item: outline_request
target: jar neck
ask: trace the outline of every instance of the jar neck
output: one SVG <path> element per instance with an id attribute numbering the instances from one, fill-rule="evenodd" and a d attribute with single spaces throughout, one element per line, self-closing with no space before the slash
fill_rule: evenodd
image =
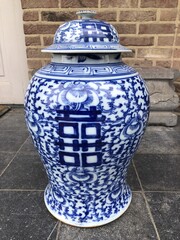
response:
<path id="1" fill-rule="evenodd" d="M 52 62 L 59 63 L 77 64 L 91 64 L 116 63 L 121 61 L 121 53 L 104 54 L 100 53 L 82 53 L 78 54 L 53 54 L 52 58 Z"/>

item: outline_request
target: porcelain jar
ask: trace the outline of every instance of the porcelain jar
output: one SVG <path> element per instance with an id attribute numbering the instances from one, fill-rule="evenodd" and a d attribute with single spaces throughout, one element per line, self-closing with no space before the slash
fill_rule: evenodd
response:
<path id="1" fill-rule="evenodd" d="M 124 213 L 130 204 L 132 196 L 131 190 L 126 182 L 126 178 L 128 166 L 138 146 L 147 125 L 149 110 L 149 95 L 144 81 L 136 71 L 121 61 L 121 52 L 131 51 L 121 45 L 117 32 L 112 25 L 92 18 L 93 12 L 83 11 L 79 13 L 83 18 L 68 22 L 59 27 L 54 36 L 54 43 L 43 51 L 52 53 L 52 62 L 38 70 L 31 79 L 25 98 L 26 121 L 34 143 L 40 155 L 48 176 L 49 182 L 44 193 L 45 204 L 54 217 L 68 224 L 81 227 L 93 227 L 106 224 L 114 220 Z"/>

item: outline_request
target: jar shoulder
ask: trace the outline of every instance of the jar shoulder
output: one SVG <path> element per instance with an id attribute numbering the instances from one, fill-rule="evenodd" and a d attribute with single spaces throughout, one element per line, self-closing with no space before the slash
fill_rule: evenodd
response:
<path id="1" fill-rule="evenodd" d="M 103 77 L 105 79 L 109 77 L 112 78 L 126 78 L 136 76 L 138 75 L 137 71 L 131 67 L 122 62 L 105 64 L 72 64 L 56 63 L 52 62 L 37 71 L 34 76 L 38 77 L 47 78 L 60 79 L 63 77 L 69 78 L 73 80 L 76 78 L 79 80 L 83 79 L 84 80 L 91 78 L 91 80 L 95 79 L 98 80 L 102 80 Z"/>

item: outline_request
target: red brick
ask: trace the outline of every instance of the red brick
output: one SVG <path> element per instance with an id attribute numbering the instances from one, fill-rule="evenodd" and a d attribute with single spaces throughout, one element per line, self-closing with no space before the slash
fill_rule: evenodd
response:
<path id="1" fill-rule="evenodd" d="M 138 7 L 138 0 L 101 0 L 101 7 L 112 7 L 127 8 L 133 8 Z"/>
<path id="2" fill-rule="evenodd" d="M 44 46 L 48 46 L 52 44 L 53 42 L 54 35 L 53 37 L 53 35 L 51 36 L 43 37 Z"/>
<path id="3" fill-rule="evenodd" d="M 143 58 L 141 57 L 150 58 L 162 58 L 160 59 L 165 58 L 170 58 L 172 54 L 172 49 L 162 48 L 146 48 L 142 49 L 138 49 L 137 56 L 138 57 Z"/>
<path id="4" fill-rule="evenodd" d="M 38 8 L 54 8 L 58 7 L 58 0 L 21 0 L 22 7 L 23 9 Z"/>
<path id="5" fill-rule="evenodd" d="M 41 17 L 42 21 L 54 21 L 52 22 L 67 21 L 77 19 L 77 17 L 76 12 L 68 11 L 70 12 L 66 11 L 57 11 L 59 12 L 53 11 L 42 11 L 41 13 Z"/>
<path id="6" fill-rule="evenodd" d="M 179 60 L 174 60 L 173 63 L 173 68 L 179 70 L 180 70 L 180 60 L 178 61 Z"/>
<path id="7" fill-rule="evenodd" d="M 180 58 L 180 49 L 176 48 L 174 51 L 174 58 Z"/>
<path id="8" fill-rule="evenodd" d="M 137 11 L 131 10 L 133 11 L 121 11 L 120 14 L 120 21 L 134 21 L 132 22 L 137 21 L 152 21 L 156 20 L 156 11 Z"/>
<path id="9" fill-rule="evenodd" d="M 26 50 L 27 58 L 42 58 L 49 57 L 49 54 L 47 53 L 42 53 L 40 48 L 27 48 Z"/>
<path id="10" fill-rule="evenodd" d="M 26 61 L 28 62 L 28 65 L 29 69 L 38 69 L 42 67 L 42 63 L 41 60 L 37 60 L 33 59 L 34 60 L 30 60 Z"/>
<path id="11" fill-rule="evenodd" d="M 160 20 L 163 21 L 175 21 L 176 20 L 177 10 L 175 9 L 168 10 L 170 9 L 166 10 L 168 9 L 164 10 L 161 10 L 160 16 Z"/>
<path id="12" fill-rule="evenodd" d="M 133 51 L 131 52 L 123 52 L 122 55 L 123 58 L 134 58 L 135 56 L 135 49 L 130 49 Z"/>
<path id="13" fill-rule="evenodd" d="M 132 37 L 128 36 L 130 37 L 120 37 L 120 41 L 122 45 L 129 46 L 152 46 L 154 43 L 154 37 Z"/>
<path id="14" fill-rule="evenodd" d="M 155 23 L 157 24 L 151 23 L 153 24 L 140 24 L 139 31 L 140 34 L 173 34 L 175 31 L 175 24 L 161 24 Z"/>
<path id="15" fill-rule="evenodd" d="M 23 16 L 23 20 L 26 21 L 38 21 L 39 20 L 39 16 L 38 11 L 27 11 L 29 12 L 24 12 Z"/>
<path id="16" fill-rule="evenodd" d="M 143 8 L 174 8 L 178 6 L 178 0 L 141 0 L 141 5 L 139 5 Z"/>
<path id="17" fill-rule="evenodd" d="M 115 11 L 104 11 L 102 12 L 98 12 L 96 16 L 96 20 L 97 19 L 109 22 L 112 21 L 116 21 L 117 19 L 117 12 Z"/>
<path id="18" fill-rule="evenodd" d="M 180 33 L 180 24 L 178 24 L 178 31 L 176 32 Z"/>
<path id="19" fill-rule="evenodd" d="M 158 45 L 161 46 L 172 46 L 174 41 L 174 36 L 163 36 L 161 37 L 162 36 L 158 37 Z"/>
<path id="20" fill-rule="evenodd" d="M 180 46 L 180 36 L 177 36 L 176 39 L 175 45 L 178 46 Z"/>
<path id="21" fill-rule="evenodd" d="M 29 70 L 28 73 L 29 79 L 31 79 L 33 75 L 34 75 L 37 70 Z"/>
<path id="22" fill-rule="evenodd" d="M 24 24 L 24 33 L 27 34 L 54 34 L 59 26 L 59 24 Z"/>
<path id="23" fill-rule="evenodd" d="M 47 58 L 42 60 L 43 64 L 43 66 L 44 66 L 50 63 L 51 62 L 51 58 Z"/>
<path id="24" fill-rule="evenodd" d="M 151 67 L 153 64 L 154 63 L 150 60 L 142 59 L 144 60 L 136 59 L 125 59 L 127 58 L 123 59 L 123 61 L 127 64 L 131 66 L 138 67 Z"/>
<path id="25" fill-rule="evenodd" d="M 123 24 L 119 23 L 121 24 L 113 24 L 114 28 L 115 27 L 119 34 L 135 34 L 136 32 L 136 24 L 125 24 L 121 23 Z"/>
<path id="26" fill-rule="evenodd" d="M 167 60 L 163 61 L 156 61 L 156 66 L 168 68 L 172 67 L 171 66 L 171 61 L 165 61 Z"/>
<path id="27" fill-rule="evenodd" d="M 26 46 L 34 46 L 41 45 L 40 37 L 38 36 L 26 36 L 25 39 Z"/>
<path id="28" fill-rule="evenodd" d="M 88 7 L 93 8 L 97 8 L 98 6 L 98 0 L 61 0 L 61 7 L 64 8 L 84 8 Z"/>

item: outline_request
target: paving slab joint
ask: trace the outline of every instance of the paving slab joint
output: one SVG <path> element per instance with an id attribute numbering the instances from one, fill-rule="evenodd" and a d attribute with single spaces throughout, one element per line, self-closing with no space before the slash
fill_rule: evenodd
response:
<path id="1" fill-rule="evenodd" d="M 134 162 L 132 159 L 132 161 L 133 165 L 138 179 L 141 189 L 141 192 L 144 199 L 147 210 L 151 221 L 157 236 L 157 240 L 161 240 L 160 237 L 160 236 L 158 232 L 157 226 L 156 225 L 152 214 L 150 208 L 146 197 L 145 194 L 140 178 Z"/>

